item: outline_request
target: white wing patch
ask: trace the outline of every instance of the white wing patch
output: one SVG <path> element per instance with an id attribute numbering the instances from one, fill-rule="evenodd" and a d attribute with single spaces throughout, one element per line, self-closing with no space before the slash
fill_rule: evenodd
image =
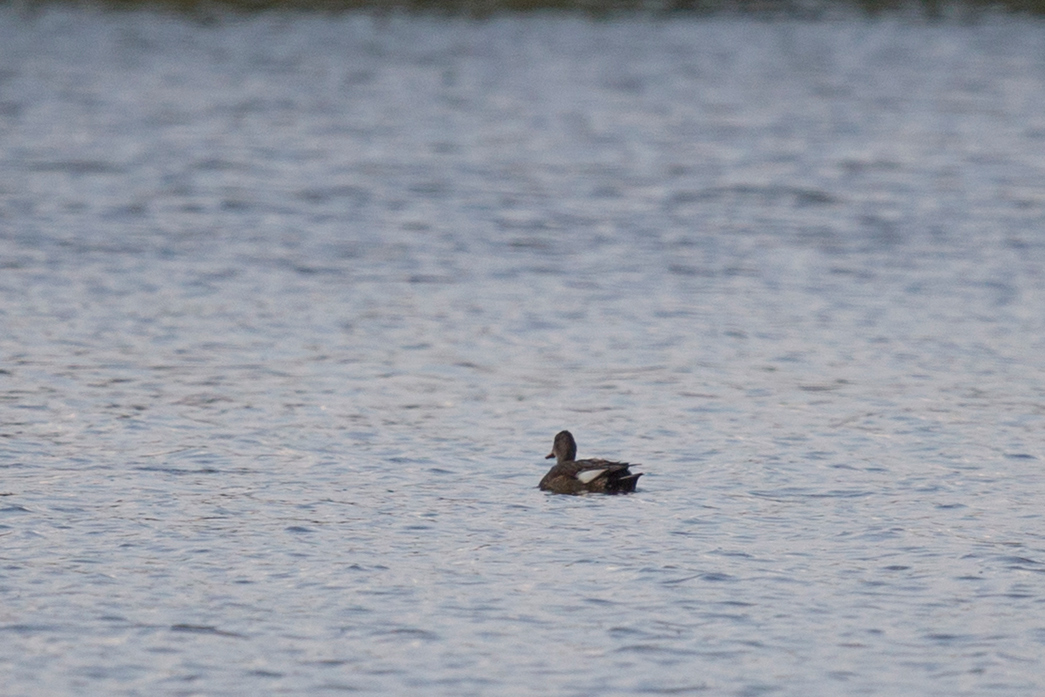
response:
<path id="1" fill-rule="evenodd" d="M 576 479 L 587 485 L 608 470 L 602 469 L 594 469 L 590 470 L 587 470 L 580 472 L 576 475 Z"/>

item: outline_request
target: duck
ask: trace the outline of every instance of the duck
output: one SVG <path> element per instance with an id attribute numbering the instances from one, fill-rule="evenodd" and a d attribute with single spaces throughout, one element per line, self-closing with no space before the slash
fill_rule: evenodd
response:
<path id="1" fill-rule="evenodd" d="M 557 462 L 540 481 L 538 489 L 561 494 L 577 494 L 592 493 L 621 494 L 634 492 L 638 480 L 642 473 L 632 473 L 629 468 L 631 464 L 600 459 L 576 460 L 577 445 L 573 435 L 565 429 L 555 436 L 551 453 L 545 459 L 555 458 Z"/>

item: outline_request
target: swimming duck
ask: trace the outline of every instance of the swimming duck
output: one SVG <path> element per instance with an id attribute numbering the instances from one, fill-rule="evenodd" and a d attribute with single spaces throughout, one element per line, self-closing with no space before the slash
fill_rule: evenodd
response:
<path id="1" fill-rule="evenodd" d="M 539 484 L 539 489 L 562 494 L 600 493 L 613 494 L 634 492 L 637 480 L 643 473 L 630 473 L 629 463 L 615 462 L 599 459 L 576 460 L 577 445 L 571 433 L 564 430 L 555 436 L 552 451 L 545 459 L 557 458 L 557 462 L 544 477 Z"/>

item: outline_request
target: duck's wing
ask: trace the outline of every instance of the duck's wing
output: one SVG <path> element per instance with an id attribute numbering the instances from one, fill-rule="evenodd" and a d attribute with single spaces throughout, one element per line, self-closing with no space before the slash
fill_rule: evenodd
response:
<path id="1" fill-rule="evenodd" d="M 571 463 L 569 474 L 584 484 L 588 484 L 600 478 L 604 478 L 616 473 L 629 474 L 629 463 L 616 462 L 599 459 L 586 459 Z"/>

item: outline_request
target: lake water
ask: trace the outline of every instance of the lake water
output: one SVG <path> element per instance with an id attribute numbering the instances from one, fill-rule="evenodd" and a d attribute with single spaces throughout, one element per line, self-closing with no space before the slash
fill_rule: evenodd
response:
<path id="1" fill-rule="evenodd" d="M 853 18 L 811 23 L 734 18 L 593 21 L 546 14 L 479 20 L 275 13 L 206 24 L 155 13 L 53 9 L 32 13 L 0 10 L 0 691 L 8 695 L 223 695 L 363 693 L 445 695 L 1031 695 L 1045 690 L 1045 23 L 1001 18 L 966 24 Z M 554 434 L 568 427 L 582 454 L 642 462 L 639 491 L 631 497 L 564 497 L 537 491 Z"/>

